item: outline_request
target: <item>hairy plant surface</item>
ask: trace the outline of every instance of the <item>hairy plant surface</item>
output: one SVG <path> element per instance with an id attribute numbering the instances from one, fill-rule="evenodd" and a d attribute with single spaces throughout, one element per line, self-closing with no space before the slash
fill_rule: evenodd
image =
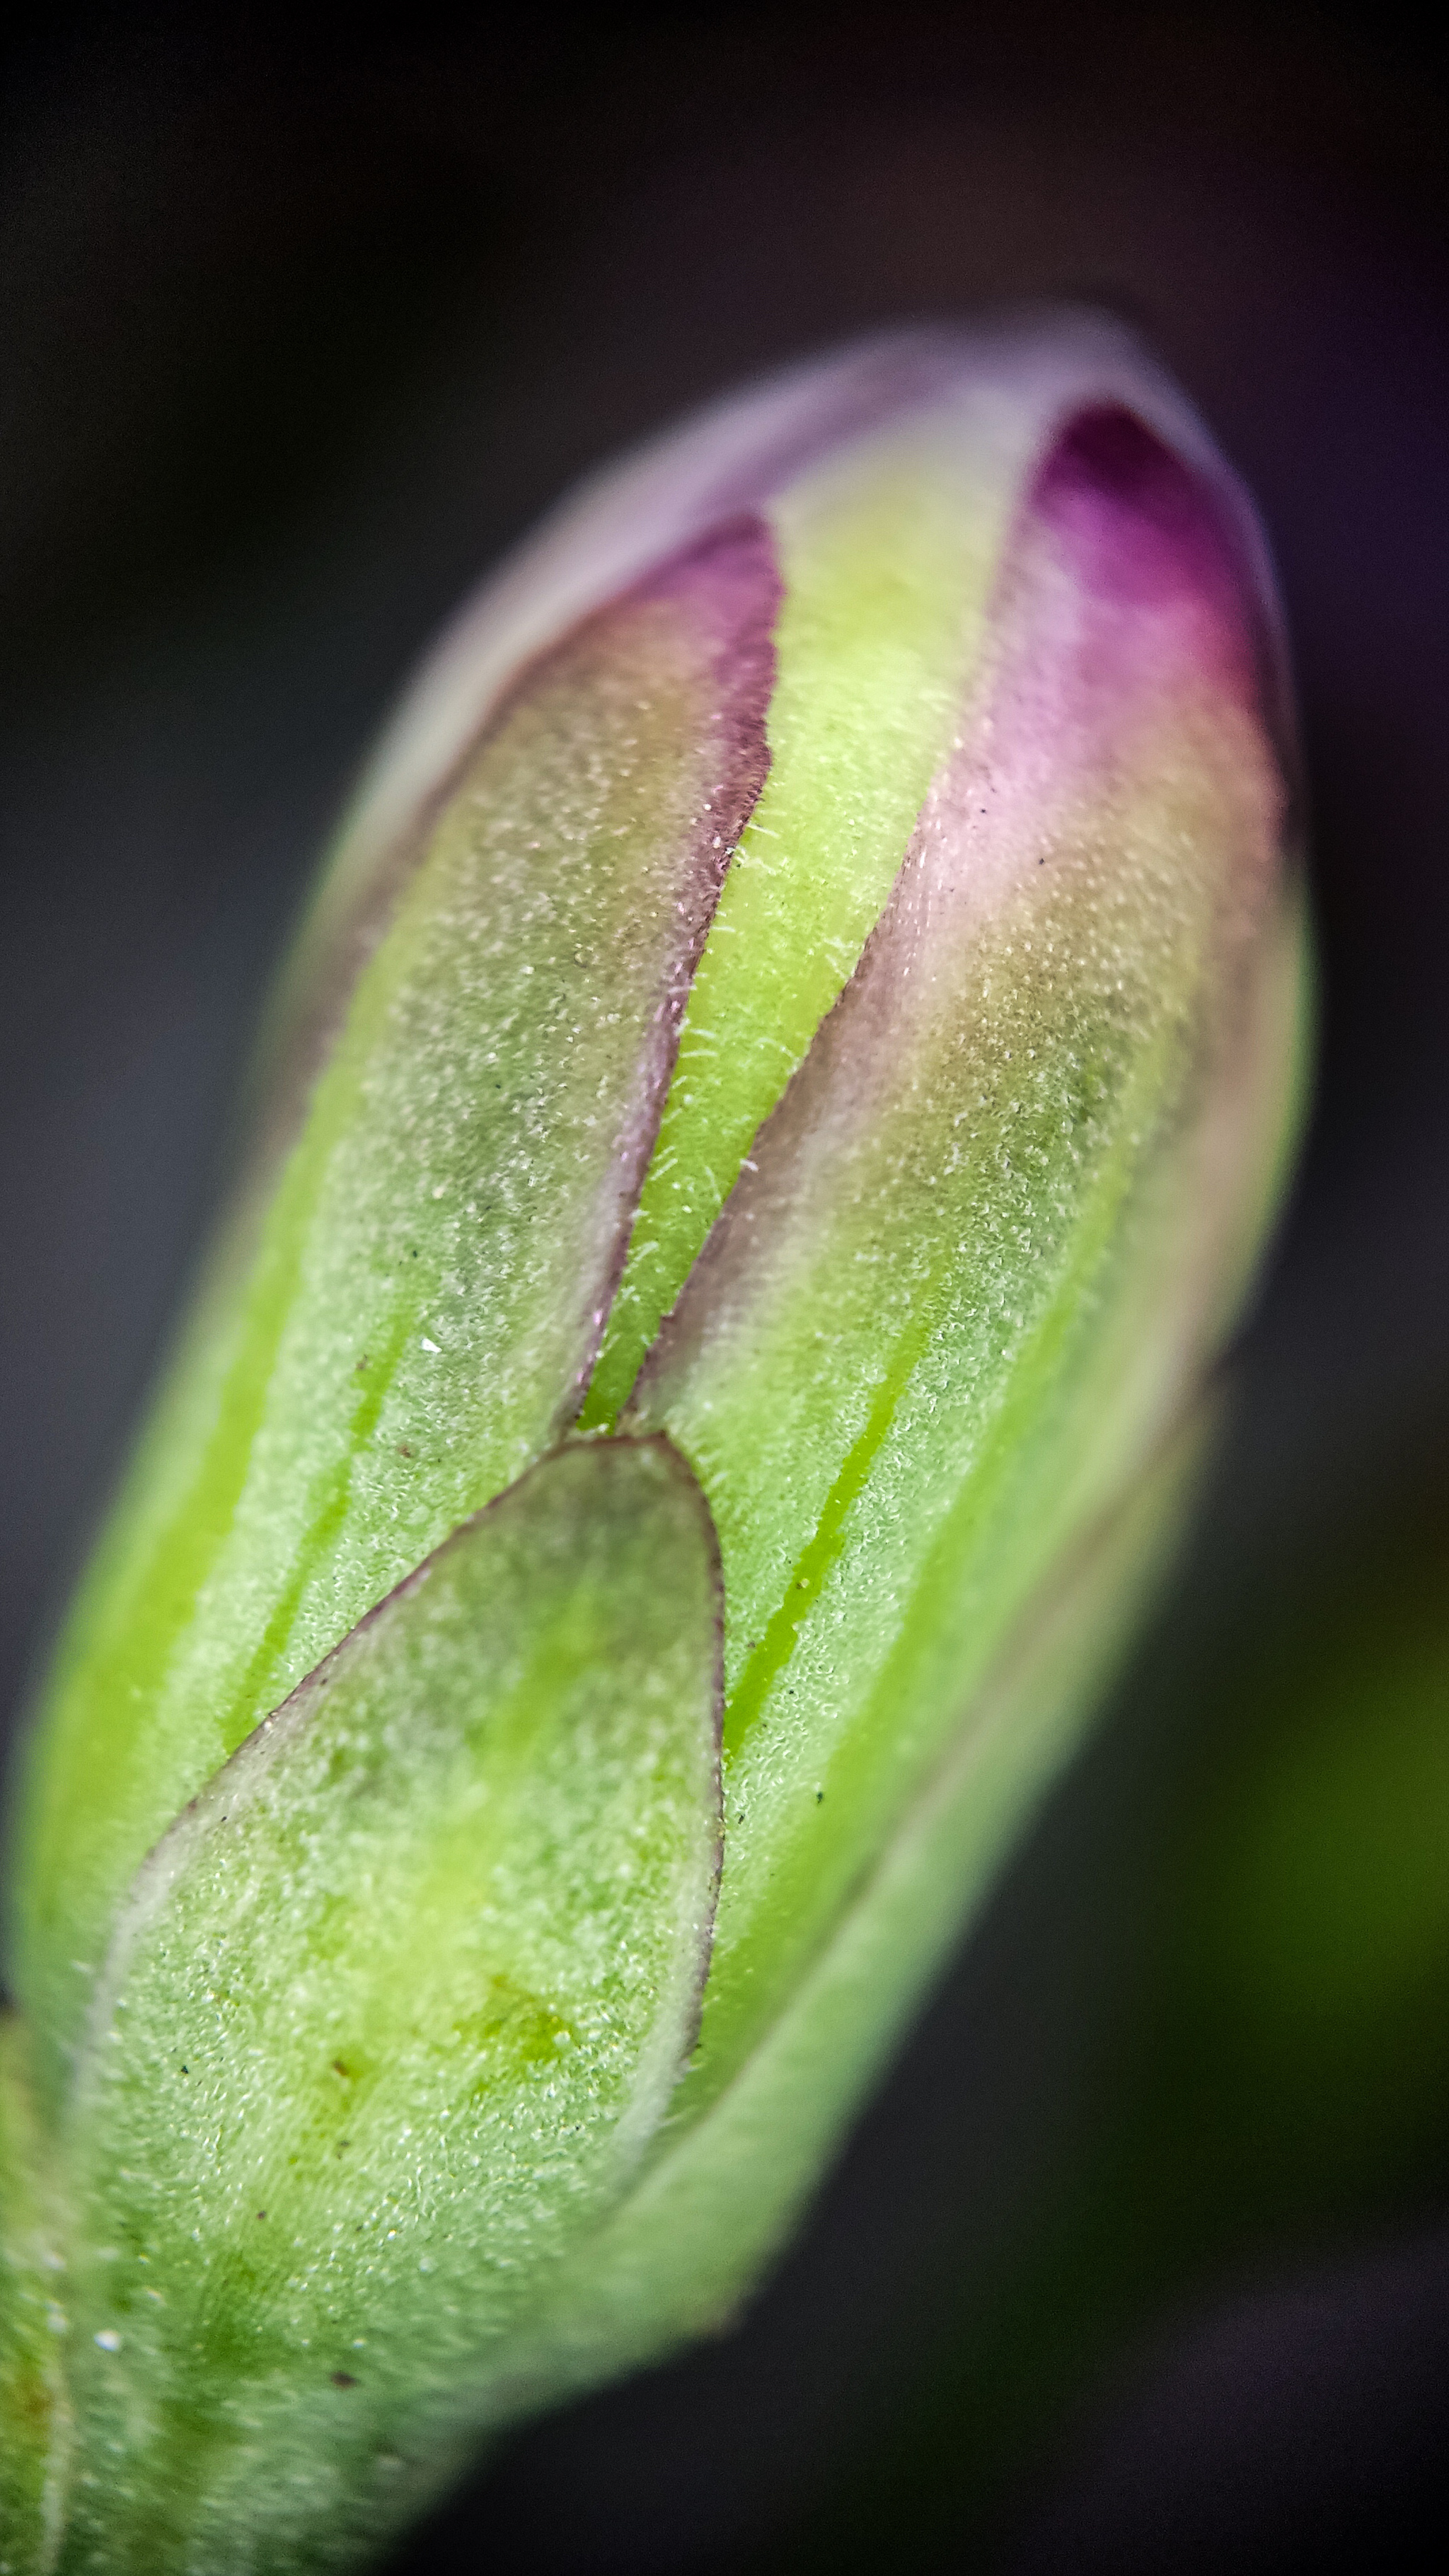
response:
<path id="1" fill-rule="evenodd" d="M 394 724 L 331 861 L 273 1014 L 255 1154 L 57 1656 L 22 1781 L 5 2084 L 0 2567 L 225 2575 L 361 2564 L 493 2430 L 726 2317 L 785 2238 L 905 2017 L 1082 1726 L 1172 1532 L 1215 1353 L 1244 1293 L 1293 1138 L 1303 1013 L 1288 700 L 1270 576 L 1249 505 L 1183 401 L 1114 325 L 1061 313 L 973 334 L 919 332 L 872 343 L 724 405 L 592 487 L 463 614 Z"/>

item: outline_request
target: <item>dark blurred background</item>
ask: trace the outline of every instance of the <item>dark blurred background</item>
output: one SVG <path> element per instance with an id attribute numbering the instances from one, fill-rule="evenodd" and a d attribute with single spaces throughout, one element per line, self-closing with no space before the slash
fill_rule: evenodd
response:
<path id="1" fill-rule="evenodd" d="M 841 2568 L 1247 2572 L 1433 2565 L 1449 2543 L 1449 1080 L 1443 996 L 1449 907 L 1449 124 L 1440 64 L 1394 10 L 873 9 L 489 16 L 408 9 L 37 8 L 11 33 L 0 110 L 0 832 L 0 1176 L 5 1232 L 0 1418 L 0 1705 L 13 1709 L 103 1496 L 221 1178 L 247 1034 L 320 841 L 383 709 L 441 616 L 579 471 L 737 377 L 879 323 L 1063 291 L 1103 299 L 1141 321 L 1257 491 L 1281 568 L 1301 679 L 1323 970 L 1323 1064 L 1305 1173 L 1236 1369 L 1237 1405 L 1182 1572 L 1092 1749 L 1042 1818 L 780 2274 L 733 2337 L 532 2431 L 411 2546 L 401 2568 L 663 2576 Z"/>

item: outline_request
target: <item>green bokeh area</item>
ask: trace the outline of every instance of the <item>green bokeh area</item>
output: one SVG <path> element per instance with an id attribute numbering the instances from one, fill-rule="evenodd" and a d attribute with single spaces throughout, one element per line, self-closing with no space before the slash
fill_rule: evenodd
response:
<path id="1" fill-rule="evenodd" d="M 1256 1536 L 1251 1563 L 1188 1579 L 1139 1654 L 1074 1798 L 1092 1835 L 1056 1945 L 1087 1944 L 1097 1998 L 1085 2074 L 1062 2076 L 1055 2135 L 1032 2143 L 1029 2183 L 988 2246 L 972 2234 L 970 2212 L 937 2245 L 937 2328 L 899 2341 L 891 2402 L 829 2509 L 793 2537 L 782 2567 L 824 2569 L 849 2552 L 929 2551 L 990 2530 L 1021 2476 L 1037 2492 L 1043 2454 L 1079 2405 L 1113 2386 L 1126 2354 L 1245 2280 L 1294 2276 L 1442 2210 L 1449 2177 L 1449 1650 L 1449 1408 L 1440 1402 L 1430 1430 L 1334 1469 L 1322 1487 L 1355 1498 L 1328 1514 L 1320 1491 Z"/>
<path id="2" fill-rule="evenodd" d="M 1181 1867 L 1165 1960 L 1177 2039 L 1161 2038 L 1184 2139 L 1175 2163 L 1182 2188 L 1209 2197 L 1213 2172 L 1235 2179 L 1268 2212 L 1302 2201 L 1330 2222 L 1342 2198 L 1381 2194 L 1386 2213 L 1449 2140 L 1449 1610 L 1449 1435 L 1439 1454 L 1384 1491 L 1377 1513 L 1309 1569 L 1289 1564 L 1282 1601 L 1258 1590 L 1219 1672 L 1223 1750 L 1204 1749 L 1198 1779 L 1184 1781 L 1161 1876 L 1165 1895 L 1174 1856 Z"/>
<path id="3" fill-rule="evenodd" d="M 168 2565 L 260 2572 L 351 2562 L 430 2491 L 462 2435 L 486 2424 L 511 2325 L 613 2205 L 664 2108 L 691 2038 L 707 1947 L 717 1857 L 718 1587 L 712 1536 L 695 1488 L 663 1444 L 613 1443 L 561 1452 L 514 1487 L 363 1626 L 213 1785 L 148 1863 L 126 1909 L 68 2129 L 73 2207 L 67 2304 L 78 2440 L 62 2568 L 141 2572 Z"/>

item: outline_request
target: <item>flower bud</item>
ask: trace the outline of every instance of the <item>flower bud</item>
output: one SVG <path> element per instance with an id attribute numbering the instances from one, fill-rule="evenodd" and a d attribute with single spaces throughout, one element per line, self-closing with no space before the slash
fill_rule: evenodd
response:
<path id="1" fill-rule="evenodd" d="M 228 2567 L 344 2562 L 431 2487 L 466 2438 L 725 2315 L 790 2225 L 902 2017 L 1081 1724 L 1171 1524 L 1208 1368 L 1252 1267 L 1296 1116 L 1303 943 L 1287 852 L 1292 755 L 1271 583 L 1250 508 L 1181 400 L 1114 326 L 1064 315 L 986 332 L 886 339 L 727 405 L 586 493 L 464 617 L 395 727 L 332 864 L 275 1016 L 261 1140 L 174 1371 L 65 1636 L 24 1785 L 14 1958 L 43 2104 L 70 2178 L 77 2421 L 69 2564 Z M 722 1638 L 722 1781 L 713 1767 L 717 1624 Z"/>

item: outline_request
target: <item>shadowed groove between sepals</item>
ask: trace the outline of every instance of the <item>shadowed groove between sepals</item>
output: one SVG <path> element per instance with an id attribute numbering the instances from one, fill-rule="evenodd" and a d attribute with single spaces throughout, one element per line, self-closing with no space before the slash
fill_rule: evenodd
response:
<path id="1" fill-rule="evenodd" d="M 619 1207 L 614 1233 L 614 1253 L 565 1419 L 577 1414 L 600 1350 L 613 1300 L 625 1267 L 631 1231 L 673 1072 L 688 997 L 731 860 L 765 784 L 770 764 L 766 719 L 775 678 L 774 628 L 782 591 L 772 532 L 759 516 L 742 513 L 726 521 L 649 579 L 648 592 L 666 599 L 687 587 L 691 603 L 714 627 L 714 705 L 708 722 L 719 743 L 715 780 L 696 821 L 699 897 L 688 915 L 677 973 L 661 998 L 643 1060 L 643 1079 L 635 1112 L 618 1141 Z"/>

